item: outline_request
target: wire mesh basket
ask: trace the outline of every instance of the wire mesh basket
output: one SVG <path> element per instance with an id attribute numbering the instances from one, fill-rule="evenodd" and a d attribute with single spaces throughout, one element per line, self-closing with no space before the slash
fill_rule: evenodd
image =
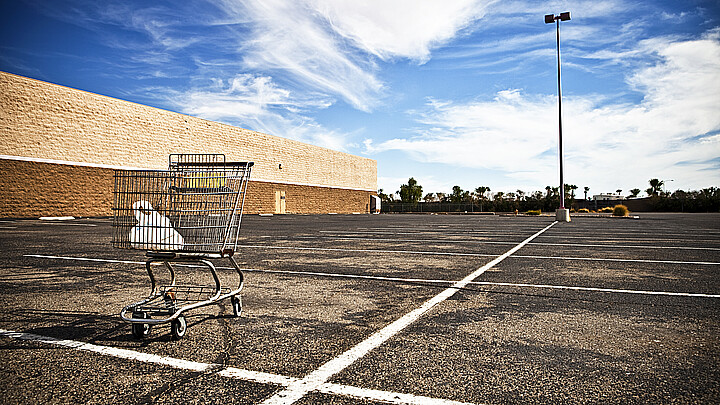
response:
<path id="1" fill-rule="evenodd" d="M 172 154 L 169 159 L 169 170 L 115 170 L 114 209 L 112 245 L 119 248 L 167 252 L 179 252 L 230 255 L 236 250 L 245 196 L 253 162 L 227 162 L 223 154 Z"/>

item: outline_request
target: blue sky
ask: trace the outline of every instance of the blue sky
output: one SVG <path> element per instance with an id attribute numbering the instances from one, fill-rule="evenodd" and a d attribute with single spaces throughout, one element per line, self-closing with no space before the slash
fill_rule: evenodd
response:
<path id="1" fill-rule="evenodd" d="M 590 194 L 647 188 L 650 177 L 664 179 L 669 190 L 720 186 L 720 1 L 585 1 L 285 0 L 142 1 L 40 0 L 4 2 L 0 31 L 0 70 L 323 146 L 378 160 L 378 187 L 392 193 L 412 175 L 427 192 L 450 192 L 455 184 L 468 191 L 486 185 L 494 191 L 534 191 L 558 185 L 555 26 L 543 22 L 544 14 L 570 11 L 573 20 L 561 23 L 565 183 L 590 187 Z"/>

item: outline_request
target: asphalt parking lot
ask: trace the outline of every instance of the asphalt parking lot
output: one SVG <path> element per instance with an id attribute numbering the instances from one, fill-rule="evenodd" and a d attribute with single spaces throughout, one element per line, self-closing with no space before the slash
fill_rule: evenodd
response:
<path id="1" fill-rule="evenodd" d="M 720 403 L 720 214 L 639 214 L 639 219 L 576 217 L 569 223 L 554 223 L 554 217 L 451 215 L 388 215 L 244 216 L 237 262 L 246 270 L 242 317 L 234 318 L 229 301 L 190 312 L 186 337 L 174 342 L 168 326 L 157 325 L 147 339 L 136 340 L 118 316 L 120 308 L 149 294 L 143 251 L 112 249 L 110 219 L 77 219 L 68 221 L 0 220 L 0 390 L 3 403 L 295 403 L 299 404 L 460 403 Z M 178 267 L 178 278 L 209 283 L 207 272 L 191 267 Z M 236 281 L 227 261 L 215 260 L 224 284 Z"/>

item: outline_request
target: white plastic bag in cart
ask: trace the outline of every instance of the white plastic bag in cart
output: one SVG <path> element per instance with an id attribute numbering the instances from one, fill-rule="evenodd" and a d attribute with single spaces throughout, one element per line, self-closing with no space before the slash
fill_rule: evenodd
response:
<path id="1" fill-rule="evenodd" d="M 153 209 L 152 205 L 147 201 L 138 201 L 133 204 L 133 208 L 138 223 L 130 232 L 129 240 L 132 247 L 137 249 L 156 250 L 179 250 L 183 247 L 184 243 L 183 237 L 173 228 L 170 220 Z"/>

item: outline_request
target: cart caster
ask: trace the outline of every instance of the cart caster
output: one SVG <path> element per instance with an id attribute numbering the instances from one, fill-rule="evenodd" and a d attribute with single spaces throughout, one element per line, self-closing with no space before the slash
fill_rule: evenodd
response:
<path id="1" fill-rule="evenodd" d="M 178 340 L 182 338 L 186 333 L 187 329 L 187 325 L 185 317 L 181 315 L 177 318 L 171 322 L 171 332 L 173 340 Z"/>
<path id="2" fill-rule="evenodd" d="M 232 296 L 231 298 L 231 302 L 234 316 L 238 317 L 241 316 L 242 308 L 242 301 L 240 296 Z"/>
<path id="3" fill-rule="evenodd" d="M 131 328 L 133 337 L 137 339 L 141 339 L 145 338 L 150 335 L 151 329 L 151 325 L 144 323 L 132 323 Z M 133 313 L 132 318 L 147 319 L 151 317 L 146 313 L 141 312 L 139 313 Z"/>

